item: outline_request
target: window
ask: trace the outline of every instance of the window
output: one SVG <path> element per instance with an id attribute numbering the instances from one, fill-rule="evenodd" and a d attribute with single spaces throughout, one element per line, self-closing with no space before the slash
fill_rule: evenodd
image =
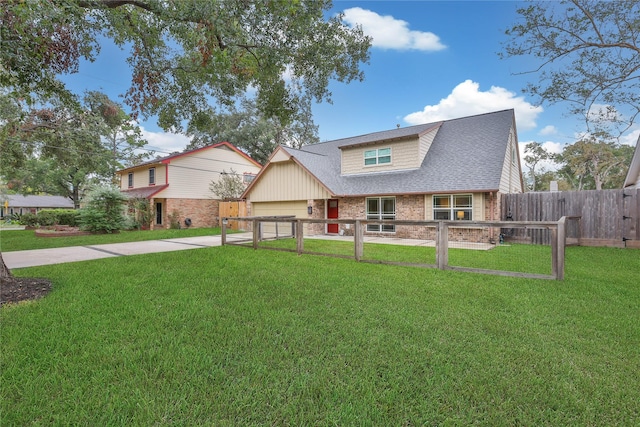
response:
<path id="1" fill-rule="evenodd" d="M 128 188 L 133 188 L 134 184 L 133 177 L 133 173 L 128 173 Z"/>
<path id="2" fill-rule="evenodd" d="M 384 148 L 380 149 L 368 150 L 364 152 L 364 162 L 365 166 L 384 164 L 388 164 L 391 163 L 391 148 Z"/>
<path id="3" fill-rule="evenodd" d="M 395 203 L 395 197 L 381 197 L 379 198 L 366 198 L 367 219 L 374 220 L 396 220 Z M 372 232 L 388 232 L 392 233 L 395 232 L 395 225 L 391 224 L 367 224 L 367 231 Z"/>
<path id="4" fill-rule="evenodd" d="M 465 195 L 433 195 L 433 220 L 472 220 L 472 203 L 473 197 L 470 193 Z"/>
<path id="5" fill-rule="evenodd" d="M 155 185 L 155 168 L 150 168 L 149 171 L 149 185 Z"/>
<path id="6" fill-rule="evenodd" d="M 254 179 L 256 175 L 254 174 L 248 173 L 244 173 L 243 176 L 243 182 L 244 184 L 248 184 L 252 182 Z"/>

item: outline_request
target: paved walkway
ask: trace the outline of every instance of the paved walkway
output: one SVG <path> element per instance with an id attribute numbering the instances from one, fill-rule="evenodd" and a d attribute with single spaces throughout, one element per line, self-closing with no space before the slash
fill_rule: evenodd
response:
<path id="1" fill-rule="evenodd" d="M 8 268 L 11 269 L 46 265 L 69 262 L 82 261 L 114 257 L 160 252 L 165 252 L 217 246 L 221 245 L 221 239 L 218 235 L 146 241 L 97 245 L 56 248 L 8 252 L 3 252 L 2 256 Z"/>
<path id="2" fill-rule="evenodd" d="M 174 251 L 221 246 L 221 235 L 204 236 L 108 244 L 19 251 L 2 253 L 3 260 L 9 269 L 21 268 L 106 258 L 133 255 Z M 366 236 L 364 240 L 368 243 L 377 243 L 418 246 L 435 246 L 435 242 L 431 240 L 421 240 Z M 492 249 L 493 245 L 478 243 L 466 243 L 450 242 L 450 247 L 462 247 L 467 249 L 484 250 Z M 252 241 L 252 232 L 236 233 L 227 235 L 227 241 Z M 305 237 L 319 239 L 353 241 L 353 237 L 333 235 L 311 235 Z"/>

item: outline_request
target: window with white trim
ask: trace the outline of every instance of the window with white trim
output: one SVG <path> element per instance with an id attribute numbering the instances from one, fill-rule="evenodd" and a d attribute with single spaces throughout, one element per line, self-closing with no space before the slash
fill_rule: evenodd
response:
<path id="1" fill-rule="evenodd" d="M 128 188 L 133 188 L 134 184 L 134 174 L 132 173 L 128 173 Z"/>
<path id="2" fill-rule="evenodd" d="M 364 153 L 364 165 L 369 166 L 383 164 L 387 164 L 391 163 L 391 148 L 382 148 L 380 149 L 366 150 Z"/>
<path id="3" fill-rule="evenodd" d="M 473 207 L 473 194 L 455 194 L 451 195 L 433 195 L 433 220 L 465 220 L 470 221 L 474 218 L 472 217 Z"/>
<path id="4" fill-rule="evenodd" d="M 396 220 L 396 201 L 395 197 L 376 197 L 374 198 L 367 198 L 366 203 L 367 219 L 372 220 Z M 367 232 L 387 232 L 391 233 L 395 232 L 395 225 L 391 224 L 367 224 Z"/>
<path id="5" fill-rule="evenodd" d="M 149 171 L 149 185 L 155 185 L 155 168 L 150 168 Z"/>

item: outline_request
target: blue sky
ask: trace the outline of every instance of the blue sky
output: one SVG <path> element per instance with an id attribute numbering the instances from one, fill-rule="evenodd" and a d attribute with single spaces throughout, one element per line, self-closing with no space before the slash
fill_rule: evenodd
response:
<path id="1" fill-rule="evenodd" d="M 537 75 L 525 73 L 540 65 L 532 58 L 499 59 L 498 55 L 506 41 L 505 30 L 518 21 L 517 1 L 341 1 L 334 1 L 333 13 L 344 12 L 348 25 L 361 24 L 365 33 L 373 38 L 370 63 L 363 66 L 365 81 L 346 84 L 334 82 L 330 85 L 333 103 L 315 104 L 313 111 L 321 141 L 330 140 L 411 125 L 513 108 L 516 113 L 516 122 L 521 150 L 528 141 L 542 142 L 549 151 L 559 152 L 564 145 L 575 142 L 575 135 L 582 130 L 580 122 L 566 115 L 566 106 L 534 106 L 534 100 L 527 97 L 520 91 Z M 111 44 L 105 44 L 96 62 L 81 65 L 79 73 L 63 78 L 78 93 L 86 90 L 102 90 L 116 100 L 129 88 L 130 71 L 125 60 L 126 54 Z M 182 150 L 188 142 L 185 136 L 163 133 L 151 119 L 142 123 L 149 146 L 162 152 Z M 625 135 L 623 142 L 633 145 L 640 134 L 640 128 L 636 127 Z"/>

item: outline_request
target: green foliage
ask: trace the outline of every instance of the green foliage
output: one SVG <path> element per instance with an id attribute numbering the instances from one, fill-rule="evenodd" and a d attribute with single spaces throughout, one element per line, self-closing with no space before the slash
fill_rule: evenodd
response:
<path id="1" fill-rule="evenodd" d="M 289 122 L 299 101 L 305 97 L 321 100 L 330 100 L 329 81 L 347 82 L 364 79 L 359 65 L 368 61 L 370 41 L 359 27 L 351 28 L 344 23 L 341 15 L 325 17 L 332 4 L 329 0 L 280 2 L 260 1 L 245 2 L 200 0 L 167 2 L 162 0 L 112 2 L 107 0 L 50 2 L 10 0 L 4 4 L 1 20 L 3 47 L 0 51 L 0 87 L 10 88 L 16 97 L 55 94 L 69 105 L 74 101 L 67 87 L 58 79 L 58 75 L 76 73 L 81 59 L 94 59 L 102 39 L 107 36 L 120 46 L 130 48 L 128 63 L 132 69 L 131 85 L 125 96 L 125 103 L 133 109 L 134 115 L 158 116 L 161 127 L 179 129 L 182 121 L 200 111 L 212 99 L 229 106 L 250 87 L 255 88 L 258 105 L 267 116 L 277 115 L 285 124 Z M 291 79 L 283 77 L 286 70 Z"/>
<path id="2" fill-rule="evenodd" d="M 99 181 L 109 182 L 114 176 L 114 171 L 126 163 L 142 160 L 146 157 L 135 154 L 134 150 L 144 145 L 145 141 L 141 139 L 139 127 L 130 124 L 128 118 L 118 105 L 99 92 L 89 92 L 85 97 L 82 111 L 70 108 L 59 98 L 46 98 L 36 107 L 31 107 L 23 102 L 14 102 L 7 96 L 0 93 L 0 102 L 12 106 L 0 111 L 0 132 L 8 135 L 1 148 L 4 161 L 0 165 L 0 175 L 10 182 L 13 189 L 24 194 L 41 193 L 62 195 L 73 199 L 76 209 L 87 188 Z"/>
<path id="3" fill-rule="evenodd" d="M 126 228 L 133 229 L 149 228 L 150 225 L 153 219 L 154 213 L 149 200 L 145 198 L 142 197 L 138 198 L 129 198 L 127 201 L 127 209 L 129 213 L 128 217 L 131 219 L 131 225 Z"/>
<path id="4" fill-rule="evenodd" d="M 564 283 L 360 263 L 349 260 L 229 247 L 114 258 L 17 270 L 16 276 L 49 278 L 56 286 L 45 299 L 0 309 L 2 348 L 0 405 L 4 425 L 25 425 L 45 419 L 61 425 L 315 425 L 366 426 L 436 425 L 615 426 L 640 424 L 638 375 L 640 331 L 637 320 L 640 292 L 637 282 L 640 260 L 636 250 L 580 247 L 567 248 L 568 277 Z"/>
<path id="5" fill-rule="evenodd" d="M 82 229 L 88 231 L 95 233 L 112 233 L 120 230 L 125 226 L 124 206 L 127 199 L 118 189 L 107 187 L 102 187 L 95 190 L 89 195 L 86 203 L 86 207 L 80 209 L 80 217 L 79 222 Z"/>
<path id="6" fill-rule="evenodd" d="M 39 224 L 38 218 L 36 214 L 28 213 L 26 213 L 22 215 L 21 214 L 19 222 L 23 225 L 30 227 L 37 227 Z"/>
<path id="7" fill-rule="evenodd" d="M 317 133 L 317 127 L 313 122 L 312 114 L 308 100 L 302 100 L 288 124 L 283 122 L 275 116 L 270 117 L 261 112 L 255 99 L 245 99 L 241 102 L 239 107 L 234 104 L 227 111 L 219 113 L 212 109 L 203 110 L 195 115 L 189 123 L 186 134 L 193 137 L 188 148 L 197 148 L 223 141 L 229 142 L 242 149 L 252 158 L 262 164 L 266 163 L 269 157 L 278 145 L 284 145 L 299 149 L 302 145 L 317 143 L 319 139 Z"/>
<path id="8" fill-rule="evenodd" d="M 37 214 L 37 218 L 39 225 L 44 226 L 52 226 L 58 223 L 58 216 L 56 210 L 46 209 L 40 210 Z"/>
<path id="9" fill-rule="evenodd" d="M 167 215 L 170 223 L 170 229 L 179 229 L 181 228 L 180 217 L 180 212 L 176 210 L 173 210 L 171 214 Z"/>

